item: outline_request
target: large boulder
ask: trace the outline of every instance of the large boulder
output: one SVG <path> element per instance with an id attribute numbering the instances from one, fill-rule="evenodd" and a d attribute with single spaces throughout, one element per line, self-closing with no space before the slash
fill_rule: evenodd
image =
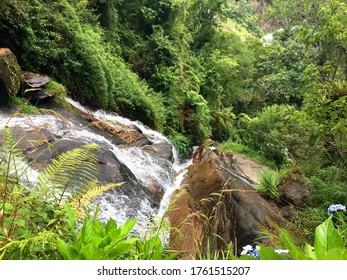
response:
<path id="1" fill-rule="evenodd" d="M 4 48 L 0 48 L 0 103 L 6 103 L 10 96 L 15 96 L 18 92 L 20 88 L 21 72 L 20 66 L 18 64 L 17 59 L 10 49 Z"/>
<path id="2" fill-rule="evenodd" d="M 301 179 L 293 174 L 290 174 L 283 179 L 277 189 L 279 194 L 280 199 L 280 203 L 286 205 L 292 205 L 301 207 L 301 206 L 305 205 L 309 196 L 310 192 L 308 184 L 306 183 Z"/>
<path id="3" fill-rule="evenodd" d="M 168 214 L 173 228 L 179 228 L 171 232 L 170 246 L 175 250 L 183 251 L 180 257 L 184 259 L 189 259 L 197 256 L 198 248 L 202 253 L 209 246 L 212 252 L 225 249 L 226 244 L 233 242 L 236 255 L 244 245 L 252 244 L 262 236 L 261 231 L 275 232 L 276 228 L 286 225 L 287 221 L 282 217 L 278 207 L 268 202 L 256 192 L 252 183 L 235 172 L 235 163 L 232 158 L 217 150 L 213 151 L 200 147 L 194 155 L 193 161 L 183 182 L 181 189 L 174 194 L 172 200 L 172 211 Z"/>

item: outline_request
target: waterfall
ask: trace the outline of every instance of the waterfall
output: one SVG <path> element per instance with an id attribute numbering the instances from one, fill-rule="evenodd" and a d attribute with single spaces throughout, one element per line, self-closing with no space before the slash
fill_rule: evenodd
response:
<path id="1" fill-rule="evenodd" d="M 100 219 L 105 221 L 112 217 L 119 225 L 131 218 L 138 218 L 137 231 L 146 228 L 149 220 L 154 216 L 163 216 L 168 206 L 169 201 L 172 194 L 180 185 L 191 161 L 182 163 L 180 162 L 176 151 L 165 136 L 149 128 L 138 121 L 133 121 L 115 114 L 106 112 L 101 110 L 93 111 L 68 98 L 68 103 L 82 112 L 90 114 L 95 118 L 113 127 L 121 125 L 131 129 L 136 129 L 142 133 L 149 141 L 152 149 L 156 149 L 157 145 L 163 144 L 170 145 L 172 152 L 172 159 L 160 157 L 147 151 L 148 145 L 142 147 L 127 145 L 117 145 L 104 135 L 96 133 L 96 130 L 83 125 L 75 121 L 68 124 L 62 119 L 55 115 L 45 114 L 10 117 L 6 115 L 0 115 L 0 129 L 6 125 L 10 127 L 19 127 L 27 132 L 34 127 L 42 127 L 46 128 L 58 139 L 78 140 L 83 143 L 95 143 L 114 154 L 118 161 L 128 168 L 132 173 L 137 181 L 130 186 L 109 191 L 94 200 L 93 203 L 97 204 L 101 211 L 100 215 Z M 154 204 L 150 196 L 146 195 L 145 188 L 150 182 L 154 183 L 163 189 L 164 194 L 159 206 Z M 36 170 L 31 170 L 34 176 L 30 176 L 33 181 L 37 176 Z"/>

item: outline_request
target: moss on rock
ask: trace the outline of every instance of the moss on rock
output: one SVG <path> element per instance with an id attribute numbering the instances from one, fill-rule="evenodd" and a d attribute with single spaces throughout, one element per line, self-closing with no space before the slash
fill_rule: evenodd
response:
<path id="1" fill-rule="evenodd" d="M 18 92 L 20 88 L 21 74 L 21 70 L 16 57 L 10 49 L 4 48 L 0 48 L 0 102 L 7 102 L 10 96 L 15 96 Z"/>

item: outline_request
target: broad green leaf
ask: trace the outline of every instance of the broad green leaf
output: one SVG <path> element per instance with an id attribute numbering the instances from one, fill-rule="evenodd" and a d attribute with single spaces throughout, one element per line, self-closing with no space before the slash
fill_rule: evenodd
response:
<path id="1" fill-rule="evenodd" d="M 3 206 L 5 210 L 10 211 L 14 209 L 13 205 L 10 203 L 6 202 L 5 205 L 2 203 L 0 208 L 3 208 Z"/>
<path id="2" fill-rule="evenodd" d="M 33 235 L 32 234 L 30 231 L 19 228 L 19 229 L 14 230 L 13 234 L 14 232 L 14 234 L 22 237 L 23 238 L 29 238 Z"/>
<path id="3" fill-rule="evenodd" d="M 59 251 L 62 256 L 64 260 L 75 260 L 79 259 L 77 254 L 74 254 L 74 250 L 67 244 L 62 240 L 60 239 L 58 239 L 56 243 Z"/>
<path id="4" fill-rule="evenodd" d="M 57 219 L 50 219 L 47 225 L 47 226 L 51 225 L 57 221 Z"/>
<path id="5" fill-rule="evenodd" d="M 314 260 L 316 259 L 316 255 L 314 249 L 314 247 L 312 245 L 308 244 L 306 244 L 305 247 L 305 255 L 313 259 Z"/>
<path id="6" fill-rule="evenodd" d="M 18 214 L 21 215 L 26 215 L 31 213 L 31 210 L 27 208 L 22 208 L 18 210 Z"/>
<path id="7" fill-rule="evenodd" d="M 116 222 L 112 219 L 109 219 L 108 223 L 107 223 L 105 228 L 105 232 L 107 235 L 111 232 L 115 232 L 113 231 L 117 230 L 117 226 Z"/>
<path id="8" fill-rule="evenodd" d="M 260 246 L 259 255 L 260 253 L 260 259 L 263 260 L 284 260 L 287 258 L 284 256 L 276 253 L 273 249 L 266 246 Z"/>
<path id="9" fill-rule="evenodd" d="M 98 246 L 101 241 L 103 238 L 103 232 L 102 225 L 100 229 L 100 222 L 96 220 L 90 221 L 86 219 L 85 218 L 83 226 L 80 232 L 79 238 L 80 242 L 84 245 L 93 244 L 97 246 Z"/>
<path id="10" fill-rule="evenodd" d="M 69 224 L 72 231 L 74 231 L 76 226 L 76 219 L 75 214 L 72 210 L 70 206 L 68 204 L 64 204 L 64 208 L 67 214 Z"/>
<path id="11" fill-rule="evenodd" d="M 121 234 L 123 235 L 127 235 L 132 229 L 135 225 L 137 221 L 137 219 L 131 219 L 127 221 L 126 222 L 118 228 L 121 230 Z"/>
<path id="12" fill-rule="evenodd" d="M 333 223 L 332 222 L 332 217 L 329 217 L 325 222 L 317 227 L 315 233 L 315 252 L 317 259 L 323 259 L 326 254 L 329 250 L 336 249 L 344 249 L 344 245 L 343 241 L 338 232 L 334 227 Z"/>
<path id="13" fill-rule="evenodd" d="M 40 216 L 45 220 L 47 220 L 48 215 L 47 212 L 43 212 L 39 213 L 39 215 Z"/>
<path id="14" fill-rule="evenodd" d="M 83 259 L 90 260 L 100 260 L 105 259 L 105 256 L 103 251 L 93 244 L 87 244 L 86 246 L 82 247 L 79 253 L 83 256 Z"/>
<path id="15" fill-rule="evenodd" d="M 287 233 L 283 232 L 281 234 L 281 239 L 285 244 L 290 253 L 295 260 L 310 260 L 311 258 L 305 255 L 297 246 L 292 243 Z"/>
<path id="16" fill-rule="evenodd" d="M 12 226 L 14 219 L 13 217 L 7 217 L 3 219 L 4 226 L 5 225 L 7 226 L 5 227 L 9 227 L 8 228 Z"/>
<path id="17" fill-rule="evenodd" d="M 347 250 L 345 249 L 334 249 L 327 251 L 323 259 L 326 260 L 346 260 L 347 258 L 347 253 L 346 255 Z"/>
<path id="18" fill-rule="evenodd" d="M 128 238 L 128 239 L 121 241 L 114 245 L 112 243 L 108 246 L 105 247 L 105 254 L 106 254 L 108 259 L 116 259 L 128 253 L 134 249 L 135 248 L 135 244 L 137 240 L 136 238 Z"/>
<path id="19" fill-rule="evenodd" d="M 22 227 L 25 227 L 26 223 L 25 220 L 19 219 L 21 220 L 14 220 L 14 222 L 13 223 Z"/>

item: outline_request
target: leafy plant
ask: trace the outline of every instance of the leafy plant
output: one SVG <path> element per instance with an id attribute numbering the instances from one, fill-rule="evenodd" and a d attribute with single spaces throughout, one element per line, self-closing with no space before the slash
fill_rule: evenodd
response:
<path id="1" fill-rule="evenodd" d="M 344 243 L 341 233 L 334 227 L 332 220 L 332 216 L 331 216 L 318 226 L 315 231 L 315 237 L 314 246 L 306 243 L 304 249 L 297 247 L 293 242 L 288 234 L 284 230 L 280 235 L 280 239 L 288 251 L 288 253 L 282 252 L 285 250 L 274 250 L 274 249 L 264 245 L 260 245 L 258 251 L 260 260 L 332 260 L 347 260 L 347 248 Z M 257 256 L 249 255 L 246 254 L 238 257 L 231 255 L 230 258 L 234 260 L 244 260 L 257 259 Z"/>
<path id="2" fill-rule="evenodd" d="M 12 98 L 11 96 L 8 102 L 8 103 L 10 107 L 16 107 L 18 108 L 18 112 L 23 114 L 34 113 L 39 111 L 40 110 L 36 107 L 30 104 L 29 103 L 28 101 L 23 98 L 22 98 L 14 96 Z"/>
<path id="3" fill-rule="evenodd" d="M 182 158 L 186 158 L 190 156 L 191 152 L 191 141 L 188 137 L 183 135 L 179 133 L 174 133 L 176 134 L 171 135 L 168 137 L 170 141 L 175 147 L 177 149 L 178 153 Z"/>
<path id="4" fill-rule="evenodd" d="M 128 238 L 129 233 L 136 223 L 136 219 L 129 220 L 121 226 L 117 226 L 114 220 L 110 219 L 106 225 L 105 225 L 95 218 L 91 220 L 87 218 L 83 220 L 83 225 L 75 238 L 67 242 L 61 239 L 57 240 L 57 247 L 62 256 L 66 260 L 109 260 L 124 259 L 128 257 L 130 252 L 135 249 L 135 244 L 138 239 L 136 238 Z M 74 224 L 75 224 L 73 219 L 70 215 L 70 220 L 71 230 L 75 229 Z"/>
<path id="5" fill-rule="evenodd" d="M 281 238 L 290 252 L 293 258 L 297 260 L 307 259 L 320 260 L 347 260 L 347 249 L 345 245 L 341 236 L 334 226 L 331 216 L 326 221 L 317 227 L 315 231 L 315 240 L 314 247 L 307 243 L 303 251 L 295 246 L 289 238 L 287 234 L 282 233 Z"/>
<path id="6" fill-rule="evenodd" d="M 0 147 L 0 257 L 4 259 L 64 259 L 68 260 L 77 259 L 87 259 L 91 260 L 100 259 L 172 259 L 178 254 L 170 254 L 163 245 L 160 236 L 164 220 L 161 221 L 155 232 L 150 234 L 147 238 L 130 237 L 130 233 L 136 223 L 136 219 L 129 220 L 119 227 L 112 218 L 105 225 L 97 219 L 98 209 L 89 205 L 94 197 L 123 184 L 117 183 L 100 186 L 95 178 L 95 166 L 96 160 L 94 152 L 99 146 L 92 144 L 86 145 L 62 154 L 56 159 L 40 174 L 35 182 L 30 183 L 26 175 L 30 170 L 9 129 L 5 127 L 4 134 L 4 142 Z M 90 217 L 90 212 L 94 212 L 94 216 Z"/>
<path id="7" fill-rule="evenodd" d="M 136 251 L 135 258 L 141 260 L 171 260 L 175 258 L 180 252 L 171 252 L 169 248 L 167 248 L 168 244 L 167 236 L 170 229 L 170 222 L 165 218 L 166 214 L 162 217 L 153 217 L 153 218 L 146 231 L 145 235 L 136 242 Z"/>
<path id="8" fill-rule="evenodd" d="M 266 197 L 271 199 L 276 200 L 279 198 L 279 193 L 278 195 L 277 187 L 282 179 L 285 172 L 281 171 L 274 171 L 266 169 L 263 169 L 260 174 L 259 180 L 259 184 L 257 186 L 257 191 L 262 195 Z"/>
<path id="9" fill-rule="evenodd" d="M 346 190 L 347 188 L 345 168 L 336 166 L 331 166 L 321 169 L 312 176 L 308 178 L 311 188 L 311 194 L 309 198 L 310 205 L 313 207 L 322 207 L 327 208 L 331 203 L 331 201 L 335 201 L 337 203 L 345 203 L 347 200 L 347 194 Z"/>

